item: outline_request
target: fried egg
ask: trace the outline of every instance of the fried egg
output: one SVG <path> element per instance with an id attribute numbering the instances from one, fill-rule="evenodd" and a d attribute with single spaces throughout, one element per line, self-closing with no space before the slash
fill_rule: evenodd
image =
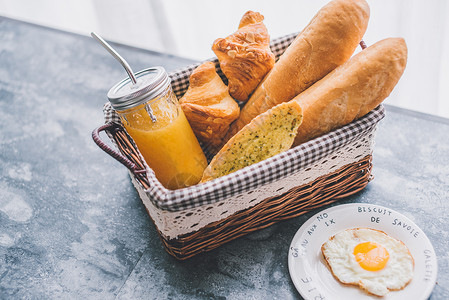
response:
<path id="1" fill-rule="evenodd" d="M 365 228 L 346 229 L 332 237 L 322 245 L 321 249 L 323 255 L 329 266 L 334 277 L 344 284 L 356 285 L 370 293 L 379 296 L 384 296 L 391 290 L 401 290 L 410 282 L 413 276 L 414 261 L 407 247 L 400 241 L 391 237 L 385 233 L 381 231 Z"/>

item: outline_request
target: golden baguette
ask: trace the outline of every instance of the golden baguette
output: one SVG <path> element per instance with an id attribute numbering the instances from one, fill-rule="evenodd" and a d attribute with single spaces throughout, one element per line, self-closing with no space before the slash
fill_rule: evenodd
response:
<path id="1" fill-rule="evenodd" d="M 224 146 L 215 156 L 204 172 L 201 182 L 203 182 L 217 178 L 236 171 L 245 167 L 263 160 L 289 149 L 293 143 L 294 139 L 302 120 L 302 110 L 299 104 L 294 101 L 290 101 L 279 105 L 260 115 L 254 119 L 227 142 Z"/>
<path id="2" fill-rule="evenodd" d="M 369 7 L 365 0 L 333 0 L 320 10 L 311 21 L 286 50 L 252 95 L 241 111 L 239 118 L 233 122 L 222 143 L 224 143 L 255 117 L 276 105 L 290 100 L 350 58 L 364 35 L 369 19 Z"/>
<path id="3" fill-rule="evenodd" d="M 303 110 L 304 118 L 294 142 L 295 146 L 349 123 L 363 116 L 376 107 L 391 93 L 404 71 L 407 60 L 407 47 L 403 38 L 388 38 L 376 43 L 357 54 L 344 64 L 334 70 L 307 90 L 295 97 L 292 101 L 298 102 Z"/>

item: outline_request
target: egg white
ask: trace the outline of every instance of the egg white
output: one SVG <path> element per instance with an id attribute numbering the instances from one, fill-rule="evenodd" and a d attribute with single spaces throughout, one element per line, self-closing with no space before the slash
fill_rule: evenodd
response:
<path id="1" fill-rule="evenodd" d="M 414 261 L 408 249 L 402 242 L 391 237 L 381 231 L 365 228 L 356 228 L 343 231 L 330 238 L 322 247 L 322 252 L 334 276 L 341 282 L 347 284 L 358 285 L 363 289 L 370 293 L 380 296 L 386 295 L 391 290 L 399 290 L 405 287 L 411 280 L 413 276 Z M 364 242 L 374 242 L 384 247 L 389 252 L 389 258 L 387 263 L 384 268 L 378 271 L 369 271 L 362 268 L 356 260 L 353 253 L 355 246 Z"/>

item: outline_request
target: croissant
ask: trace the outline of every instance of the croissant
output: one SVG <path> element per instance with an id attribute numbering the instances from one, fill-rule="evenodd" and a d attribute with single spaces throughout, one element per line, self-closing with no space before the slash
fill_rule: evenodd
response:
<path id="1" fill-rule="evenodd" d="M 211 62 L 205 62 L 196 68 L 192 73 L 190 77 L 190 85 L 187 91 L 179 101 L 182 109 L 188 120 L 196 136 L 202 143 L 215 147 L 221 144 L 221 141 L 228 129 L 231 122 L 238 118 L 240 111 L 239 107 L 235 100 L 230 97 L 227 87 L 215 71 L 215 65 Z"/>
<path id="2" fill-rule="evenodd" d="M 216 39 L 213 44 L 212 49 L 216 55 L 220 63 L 221 68 L 228 80 L 229 93 L 235 99 L 241 101 L 247 101 L 249 97 L 267 73 L 273 68 L 275 61 L 275 56 L 271 51 L 269 46 L 270 38 L 263 22 L 264 17 L 258 12 L 249 11 L 245 13 L 240 22 L 238 31 L 224 39 L 222 38 Z"/>

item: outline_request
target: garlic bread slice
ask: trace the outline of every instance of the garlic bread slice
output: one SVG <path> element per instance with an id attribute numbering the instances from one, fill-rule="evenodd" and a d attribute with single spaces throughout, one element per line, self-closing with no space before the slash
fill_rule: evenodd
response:
<path id="1" fill-rule="evenodd" d="M 228 174 L 268 158 L 289 149 L 293 143 L 299 127 L 302 122 L 302 110 L 298 102 L 294 101 L 282 103 L 261 114 L 255 118 L 232 137 L 214 157 L 204 172 L 201 182 L 205 182 Z"/>

